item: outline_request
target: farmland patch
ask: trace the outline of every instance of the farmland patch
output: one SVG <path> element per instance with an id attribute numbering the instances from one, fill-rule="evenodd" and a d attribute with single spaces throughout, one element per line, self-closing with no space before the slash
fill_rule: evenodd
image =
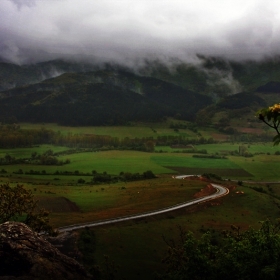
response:
<path id="1" fill-rule="evenodd" d="M 56 213 L 63 212 L 76 212 L 80 211 L 79 207 L 75 203 L 64 197 L 51 197 L 43 196 L 41 197 L 35 197 L 39 200 L 38 202 L 38 206 L 41 208 L 43 208 L 51 212 L 58 212 Z"/>
<path id="2" fill-rule="evenodd" d="M 240 167 L 235 163 L 230 160 L 226 159 L 201 158 L 195 158 L 189 155 L 182 154 L 172 155 L 171 154 L 167 155 L 163 155 L 151 156 L 151 160 L 157 164 L 161 166 L 172 166 L 181 167 L 183 166 L 188 167 L 192 167 L 203 168 L 208 169 L 208 167 L 220 169 L 240 169 Z"/>
<path id="3" fill-rule="evenodd" d="M 238 169 L 224 168 L 226 169 L 218 168 L 206 168 L 190 167 L 186 167 L 168 166 L 164 166 L 167 168 L 176 171 L 180 174 L 190 174 L 199 175 L 205 173 L 211 173 L 216 174 L 223 177 L 227 176 L 232 177 L 254 177 L 253 175 L 243 169 Z"/>

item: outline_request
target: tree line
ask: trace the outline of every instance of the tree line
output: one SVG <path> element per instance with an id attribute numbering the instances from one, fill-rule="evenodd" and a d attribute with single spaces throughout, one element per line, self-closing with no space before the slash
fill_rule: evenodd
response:
<path id="1" fill-rule="evenodd" d="M 5 156 L 0 158 L 0 165 L 5 165 L 22 164 L 43 165 L 55 165 L 59 166 L 70 163 L 70 159 L 63 160 L 59 160 L 57 157 L 60 155 L 58 153 L 54 153 L 53 151 L 49 149 L 41 155 L 36 152 L 33 152 L 30 157 L 21 158 L 17 158 L 7 153 Z"/>
<path id="2" fill-rule="evenodd" d="M 2 126 L 0 128 L 0 148 L 9 148 L 30 147 L 42 144 L 49 144 L 73 148 L 112 149 L 135 150 L 142 151 L 153 152 L 155 145 L 160 146 L 168 146 L 176 144 L 188 145 L 189 144 L 210 144 L 215 142 L 213 138 L 206 138 L 201 136 L 196 138 L 191 138 L 180 135 L 174 135 L 151 137 L 143 137 L 141 138 L 137 137 L 133 138 L 125 137 L 124 138 L 114 137 L 107 135 L 83 134 L 75 134 L 69 133 L 65 136 L 60 132 L 55 132 L 51 129 L 47 129 L 43 127 L 39 129 L 21 129 L 19 125 L 10 125 Z"/>

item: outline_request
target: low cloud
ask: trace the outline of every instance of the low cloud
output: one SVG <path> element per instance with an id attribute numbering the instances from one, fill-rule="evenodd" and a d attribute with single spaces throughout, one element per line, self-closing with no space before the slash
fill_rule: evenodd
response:
<path id="1" fill-rule="evenodd" d="M 198 0 L 194 1 L 184 0 L 149 1 L 145 0 L 85 0 L 81 1 L 71 0 L 0 0 L 0 56 L 4 59 L 20 64 L 59 58 L 83 59 L 87 61 L 102 62 L 114 62 L 129 66 L 141 65 L 147 60 L 154 60 L 194 62 L 197 54 L 220 56 L 235 60 L 258 59 L 280 54 L 280 2 L 277 0 L 263 1 L 250 0 L 246 1 L 236 0 Z"/>

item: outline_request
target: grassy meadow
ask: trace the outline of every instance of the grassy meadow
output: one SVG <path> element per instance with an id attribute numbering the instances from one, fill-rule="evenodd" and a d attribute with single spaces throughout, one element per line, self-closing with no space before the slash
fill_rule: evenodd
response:
<path id="1" fill-rule="evenodd" d="M 202 204 L 198 206 L 176 211 L 171 213 L 152 218 L 148 218 L 138 221 L 134 221 L 91 229 L 95 232 L 98 243 L 95 255 L 98 262 L 102 263 L 103 255 L 105 254 L 109 255 L 119 268 L 119 276 L 129 279 L 130 277 L 134 279 L 154 279 L 153 275 L 153 271 L 162 271 L 165 265 L 161 262 L 167 252 L 168 246 L 164 240 L 178 244 L 180 243 L 180 233 L 178 226 L 186 231 L 191 230 L 198 236 L 203 232 L 210 230 L 230 230 L 232 225 L 238 226 L 243 230 L 248 229 L 249 225 L 257 229 L 260 225 L 260 222 L 268 218 L 275 221 L 279 216 L 278 199 L 267 194 L 257 192 L 249 188 L 249 186 L 237 186 L 236 189 L 231 191 L 229 195 L 217 201 Z M 279 184 L 272 187 L 275 189 L 280 189 Z M 245 192 L 243 194 L 236 194 L 237 190 Z"/>
<path id="2" fill-rule="evenodd" d="M 163 177 L 151 180 L 122 183 L 112 184 L 81 186 L 73 186 L 69 187 L 63 186 L 41 186 L 36 188 L 35 197 L 41 200 L 40 205 L 54 211 L 51 215 L 52 222 L 56 227 L 77 223 L 94 221 L 128 215 L 141 213 L 166 207 L 189 200 L 193 199 L 193 195 L 200 190 L 202 186 L 200 182 L 193 182 L 189 183 L 185 181 L 175 180 L 170 177 Z M 69 216 L 70 204 L 68 211 L 63 212 L 56 204 L 59 197 L 63 197 L 74 203 L 77 208 Z M 64 202 L 62 207 L 66 207 L 67 202 Z"/>
<path id="3" fill-rule="evenodd" d="M 119 266 L 119 276 L 124 279 L 153 279 L 153 271 L 164 269 L 161 261 L 167 249 L 167 245 L 164 239 L 179 242 L 178 224 L 185 230 L 192 230 L 198 235 L 208 229 L 229 229 L 232 224 L 238 225 L 242 229 L 259 226 L 259 221 L 269 218 L 273 220 L 279 217 L 280 191 L 280 184 L 268 182 L 279 182 L 280 158 L 275 152 L 280 151 L 280 147 L 273 147 L 272 143 L 221 142 L 213 144 L 194 145 L 197 150 L 206 150 L 208 154 L 184 153 L 182 149 L 174 149 L 168 146 L 155 146 L 155 152 L 144 152 L 128 150 L 111 150 L 95 152 L 82 152 L 59 156 L 59 161 L 69 159 L 71 163 L 57 166 L 32 164 L 27 161 L 20 164 L 1 164 L 0 169 L 0 183 L 8 182 L 12 185 L 19 183 L 32 191 L 40 206 L 50 210 L 50 222 L 56 227 L 129 215 L 158 209 L 193 199 L 194 195 L 207 186 L 207 182 L 199 181 L 172 179 L 172 175 L 212 173 L 219 175 L 226 180 L 217 182 L 230 187 L 230 194 L 220 199 L 170 213 L 133 221 L 93 228 L 97 239 L 95 255 L 96 262 L 101 264 L 105 254 Z M 154 137 L 180 134 L 187 137 L 197 137 L 195 133 L 187 129 L 180 129 L 176 132 L 165 124 L 141 124 L 125 127 L 63 127 L 52 124 L 43 124 L 45 128 L 65 134 L 89 134 L 108 135 L 118 137 Z M 158 177 L 153 179 L 129 182 L 107 183 L 96 185 L 92 182 L 93 172 L 117 175 L 121 172 L 142 173 L 150 169 Z M 42 154 L 51 149 L 54 153 L 69 150 L 69 148 L 51 145 L 41 145 L 34 147 L 11 149 L 0 149 L 0 157 L 4 158 L 7 154 L 17 158 L 29 158 L 32 153 Z M 216 140 L 224 140 L 227 136 L 211 130 L 199 131 L 205 138 L 217 135 Z M 245 146 L 251 157 L 230 154 L 230 152 L 238 151 L 240 146 Z M 41 124 L 21 124 L 21 128 L 35 129 L 42 128 Z M 192 155 L 207 156 L 225 156 L 225 158 L 199 158 Z M 60 175 L 65 171 L 76 173 L 73 175 Z M 247 183 L 247 181 L 263 182 L 258 185 Z M 36 171 L 41 174 L 26 174 L 31 170 Z M 236 191 L 243 191 L 245 194 L 237 194 Z M 16 174 L 20 168 L 22 174 Z M 85 183 L 78 183 L 81 178 Z M 253 185 L 260 189 L 252 189 Z M 236 183 L 241 180 L 243 184 Z"/>
<path id="4" fill-rule="evenodd" d="M 270 154 L 271 155 L 264 154 L 256 155 L 252 157 L 228 156 L 224 159 L 202 158 L 193 157 L 193 154 L 177 153 L 150 153 L 134 151 L 112 151 L 90 152 L 78 153 L 59 157 L 60 160 L 70 159 L 70 164 L 59 166 L 40 165 L 28 164 L 3 165 L 0 169 L 4 169 L 7 173 L 0 176 L 4 177 L 8 177 L 14 180 L 20 177 L 24 181 L 35 180 L 48 181 L 52 181 L 56 178 L 73 182 L 79 178 L 83 178 L 86 182 L 90 182 L 92 171 L 117 175 L 121 172 L 142 173 L 148 170 L 152 170 L 154 174 L 183 174 L 192 171 L 191 174 L 214 173 L 225 178 L 258 181 L 279 181 L 279 173 L 280 163 L 278 155 Z M 62 175 L 39 175 L 15 174 L 20 168 L 24 173 L 32 170 L 42 172 L 43 170 L 48 174 L 53 174 L 58 171 L 59 172 L 67 171 L 72 172 L 78 171 L 82 173 L 88 173 L 88 176 L 80 175 L 67 177 Z M 37 147 L 26 151 L 26 157 L 33 151 L 38 151 Z M 10 153 L 14 156 L 20 156 L 20 153 L 15 150 Z M 9 153 L 11 152 L 1 150 L 1 154 Z M 53 150 L 56 150 L 54 146 Z"/>

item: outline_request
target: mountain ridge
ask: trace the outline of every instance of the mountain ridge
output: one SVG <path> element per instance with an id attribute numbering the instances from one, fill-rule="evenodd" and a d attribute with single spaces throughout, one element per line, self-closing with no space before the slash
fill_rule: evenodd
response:
<path id="1" fill-rule="evenodd" d="M 161 62 L 148 63 L 136 71 L 116 65 L 97 65 L 59 60 L 43 62 L 37 64 L 21 66 L 7 63 L 0 63 L 0 121 L 4 122 L 10 120 L 37 122 L 55 122 L 68 125 L 120 125 L 127 124 L 131 121 L 160 121 L 167 117 L 194 121 L 198 112 L 207 112 L 207 107 L 211 106 L 211 110 L 237 110 L 251 107 L 253 110 L 259 106 L 267 106 L 266 99 L 272 102 L 277 101 L 280 81 L 280 62 L 279 58 L 257 62 L 248 61 L 242 63 L 220 59 L 200 56 L 200 65 L 178 63 L 171 66 L 167 66 Z"/>
<path id="2" fill-rule="evenodd" d="M 58 122 L 62 124 L 73 125 L 95 125 L 118 124 L 125 124 L 131 121 L 137 121 L 160 120 L 165 117 L 179 115 L 186 119 L 193 119 L 196 111 L 212 102 L 210 97 L 189 91 L 173 84 L 162 81 L 154 78 L 138 76 L 131 73 L 122 72 L 102 71 L 99 70 L 94 72 L 76 73 L 65 73 L 55 78 L 51 78 L 39 83 L 20 87 L 1 92 L 1 100 L 0 109 L 2 113 L 2 120 L 5 115 L 13 114 L 16 119 L 21 121 L 44 122 Z M 188 110 L 185 109 L 189 106 Z"/>
<path id="3" fill-rule="evenodd" d="M 259 61 L 239 61 L 227 60 L 220 57 L 209 57 L 198 55 L 198 59 L 196 63 L 189 63 L 177 61 L 172 63 L 156 60 L 152 60 L 133 68 L 126 67 L 115 64 L 98 64 L 89 62 L 80 62 L 68 60 L 54 60 L 42 62 L 35 64 L 18 65 L 5 62 L 0 62 L 0 91 L 6 90 L 11 88 L 39 82 L 66 73 L 87 72 L 100 70 L 129 72 L 141 76 L 151 77 L 175 84 L 186 89 L 208 95 L 222 97 L 244 91 L 253 91 L 259 87 L 271 81 L 280 82 L 280 57 L 274 57 Z"/>

